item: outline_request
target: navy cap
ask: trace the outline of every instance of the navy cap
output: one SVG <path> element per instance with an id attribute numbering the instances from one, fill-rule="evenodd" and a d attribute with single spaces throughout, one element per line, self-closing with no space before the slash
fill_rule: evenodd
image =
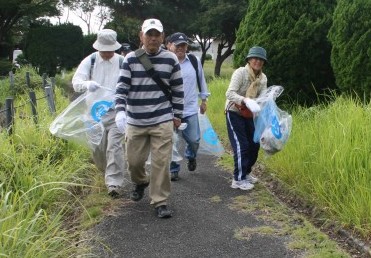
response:
<path id="1" fill-rule="evenodd" d="M 123 51 L 131 51 L 131 48 L 129 44 L 127 43 L 123 43 L 121 49 Z"/>
<path id="2" fill-rule="evenodd" d="M 171 43 L 175 43 L 173 44 L 178 45 L 184 43 L 188 44 L 188 38 L 185 34 L 180 32 L 175 32 L 177 33 L 172 34 L 169 39 L 170 44 Z"/>

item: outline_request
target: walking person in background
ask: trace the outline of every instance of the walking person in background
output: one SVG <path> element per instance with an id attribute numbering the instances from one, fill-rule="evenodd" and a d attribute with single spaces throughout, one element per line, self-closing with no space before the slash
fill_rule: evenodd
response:
<path id="1" fill-rule="evenodd" d="M 140 34 L 140 38 L 142 45 L 142 56 L 148 58 L 148 62 L 152 64 L 154 75 L 147 72 L 140 58 L 136 55 L 138 51 L 129 53 L 125 58 L 116 90 L 116 122 L 119 128 L 126 131 L 126 142 L 127 154 L 128 170 L 135 187 L 129 197 L 134 201 L 140 201 L 143 197 L 145 188 L 149 185 L 149 195 L 151 199 L 151 203 L 155 208 L 156 213 L 159 218 L 168 218 L 172 216 L 172 212 L 168 207 L 168 199 L 170 195 L 171 186 L 169 169 L 172 150 L 172 141 L 173 129 L 180 126 L 183 110 L 183 83 L 179 63 L 175 54 L 161 48 L 164 36 L 162 23 L 157 19 L 148 19 L 143 22 Z M 148 179 L 145 169 L 145 162 L 151 152 L 151 171 Z M 161 80 L 165 89 L 161 88 L 159 80 Z"/>
<path id="2" fill-rule="evenodd" d="M 119 71 L 120 63 L 124 58 L 114 52 L 122 46 L 116 41 L 117 35 L 115 31 L 108 29 L 103 29 L 97 33 L 97 39 L 92 46 L 98 51 L 84 58 L 77 69 L 72 80 L 73 87 L 76 92 L 82 92 L 87 91 L 92 92 L 96 91 L 99 87 L 110 88 L 112 91 L 112 101 L 114 101 L 115 88 L 119 77 Z M 124 172 L 126 168 L 124 157 L 124 151 L 123 142 L 124 134 L 118 130 L 115 121 L 115 113 L 113 108 L 110 108 L 106 114 L 101 118 L 104 128 L 104 132 L 102 140 L 100 144 L 93 152 L 93 158 L 96 165 L 100 170 L 105 171 L 105 183 L 108 189 L 108 194 L 114 198 L 118 197 L 120 190 L 124 182 Z"/>
<path id="3" fill-rule="evenodd" d="M 128 53 L 132 52 L 132 50 L 130 44 L 126 43 L 123 43 L 120 49 L 120 54 L 125 57 Z"/>
<path id="4" fill-rule="evenodd" d="M 254 99 L 259 95 L 261 91 L 267 88 L 267 78 L 262 69 L 267 60 L 266 50 L 260 46 L 255 46 L 250 49 L 246 58 L 247 63 L 246 66 L 238 68 L 232 75 L 230 83 L 226 93 L 226 121 L 229 139 L 234 153 L 234 173 L 231 187 L 236 189 L 247 190 L 251 190 L 258 179 L 250 174 L 252 167 L 257 161 L 260 144 L 254 142 L 253 139 L 255 129 L 253 119 L 260 111 L 260 107 Z"/>
<path id="5" fill-rule="evenodd" d="M 184 106 L 182 122 L 187 124 L 186 128 L 180 132 L 186 143 L 185 157 L 187 158 L 187 166 L 189 171 L 193 171 L 196 170 L 197 164 L 196 160 L 200 139 L 200 130 L 198 118 L 198 110 L 202 114 L 206 113 L 207 105 L 207 99 L 210 94 L 208 91 L 203 69 L 200 60 L 191 54 L 187 54 L 189 38 L 184 33 L 178 32 L 169 36 L 167 46 L 171 52 L 175 53 L 180 63 L 181 71 L 183 79 L 184 91 Z M 171 178 L 172 181 L 177 181 L 179 178 L 180 164 L 173 159 L 170 166 Z M 199 99 L 201 100 L 201 104 L 199 106 Z"/>

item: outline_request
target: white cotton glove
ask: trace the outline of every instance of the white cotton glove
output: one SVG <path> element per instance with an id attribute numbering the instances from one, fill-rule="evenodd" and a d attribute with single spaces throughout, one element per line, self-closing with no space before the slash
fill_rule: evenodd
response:
<path id="1" fill-rule="evenodd" d="M 183 131 L 181 130 L 185 130 L 186 129 L 188 124 L 186 123 L 181 123 L 179 127 L 176 129 Z"/>
<path id="2" fill-rule="evenodd" d="M 125 111 L 119 111 L 116 115 L 115 119 L 116 125 L 119 131 L 123 134 L 125 133 L 126 127 L 126 115 Z"/>
<path id="3" fill-rule="evenodd" d="M 93 92 L 97 90 L 100 86 L 97 82 L 93 81 L 86 81 L 85 80 L 84 85 L 88 91 Z"/>
<path id="4" fill-rule="evenodd" d="M 256 113 L 260 112 L 261 109 L 259 105 L 255 100 L 248 98 L 244 98 L 243 102 L 244 102 L 247 107 L 249 108 L 251 112 L 255 114 Z"/>

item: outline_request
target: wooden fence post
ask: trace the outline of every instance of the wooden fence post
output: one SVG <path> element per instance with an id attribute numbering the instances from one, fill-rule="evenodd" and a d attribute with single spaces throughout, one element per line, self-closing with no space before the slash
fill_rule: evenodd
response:
<path id="1" fill-rule="evenodd" d="M 56 83 L 55 77 L 50 77 L 51 83 L 52 88 L 54 88 Z"/>
<path id="2" fill-rule="evenodd" d="M 55 104 L 53 96 L 53 92 L 50 86 L 46 86 L 48 87 L 45 87 L 45 91 L 49 107 L 50 112 L 53 114 L 55 114 L 56 111 Z"/>
<path id="3" fill-rule="evenodd" d="M 31 87 L 30 82 L 30 72 L 26 72 L 26 83 L 28 88 L 30 88 Z"/>
<path id="4" fill-rule="evenodd" d="M 45 73 L 43 73 L 42 78 L 43 87 L 44 89 L 47 85 L 47 74 Z"/>
<path id="5" fill-rule="evenodd" d="M 37 125 L 38 123 L 38 115 L 36 107 L 37 107 L 36 96 L 35 92 L 34 91 L 30 91 L 29 94 L 30 99 L 31 107 L 33 118 L 34 123 Z"/>
<path id="6" fill-rule="evenodd" d="M 14 88 L 14 75 L 12 71 L 9 72 L 10 86 L 10 90 L 13 90 Z"/>
<path id="7" fill-rule="evenodd" d="M 6 107 L 6 125 L 7 131 L 9 135 L 12 135 L 13 131 L 14 123 L 14 108 L 13 99 L 12 97 L 8 97 L 7 99 L 6 97 L 5 109 Z"/>

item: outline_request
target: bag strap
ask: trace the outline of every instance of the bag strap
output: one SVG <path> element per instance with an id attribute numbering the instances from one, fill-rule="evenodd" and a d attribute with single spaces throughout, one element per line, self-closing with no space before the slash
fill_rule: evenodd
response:
<path id="1" fill-rule="evenodd" d="M 96 59 L 96 52 L 95 52 L 93 53 L 92 53 L 90 57 L 91 61 L 90 73 L 89 74 L 91 80 L 92 77 L 92 73 Z M 120 69 L 124 60 L 124 57 L 123 56 L 119 56 L 119 67 Z"/>
<path id="2" fill-rule="evenodd" d="M 200 93 L 201 91 L 201 86 L 199 76 L 198 65 L 198 61 L 195 55 L 188 53 L 190 54 L 187 54 L 188 57 L 192 65 L 196 72 L 197 83 L 198 87 Z"/>
<path id="3" fill-rule="evenodd" d="M 170 88 L 167 86 L 159 76 L 159 74 L 154 70 L 153 65 L 149 58 L 144 49 L 141 48 L 134 51 L 136 56 L 140 62 L 144 67 L 147 73 L 156 83 L 163 92 L 169 101 L 172 102 L 172 97 Z"/>
<path id="4" fill-rule="evenodd" d="M 89 74 L 89 78 L 91 81 L 92 77 L 92 73 L 96 59 L 96 52 L 92 53 L 90 57 L 91 61 L 91 65 Z"/>

